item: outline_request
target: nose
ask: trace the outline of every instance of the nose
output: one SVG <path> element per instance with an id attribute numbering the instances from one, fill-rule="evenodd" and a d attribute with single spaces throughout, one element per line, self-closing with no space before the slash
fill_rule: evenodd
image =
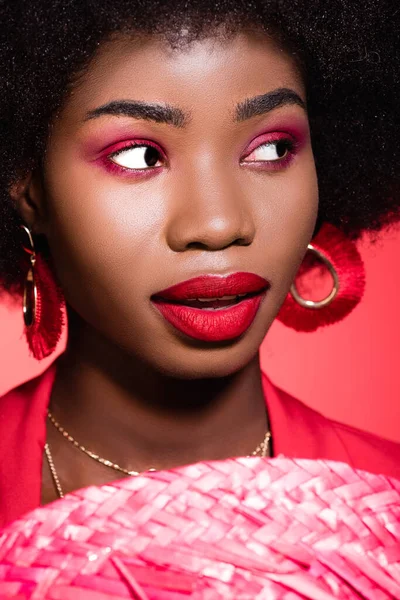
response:
<path id="1" fill-rule="evenodd" d="M 233 245 L 242 246 L 251 245 L 255 235 L 255 228 L 250 203 L 230 171 L 222 173 L 214 170 L 211 174 L 193 174 L 186 178 L 186 184 L 178 187 L 178 192 L 171 203 L 172 207 L 166 233 L 167 243 L 174 252 L 181 252 L 191 249 L 196 249 L 212 251 L 223 250 Z"/>

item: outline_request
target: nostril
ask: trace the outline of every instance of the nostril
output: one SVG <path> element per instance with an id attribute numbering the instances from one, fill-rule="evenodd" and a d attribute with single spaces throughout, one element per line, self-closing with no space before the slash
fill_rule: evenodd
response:
<path id="1" fill-rule="evenodd" d="M 229 247 L 233 245 L 243 246 L 247 246 L 251 245 L 251 241 L 245 238 L 238 238 L 226 244 L 218 246 L 218 248 L 214 245 L 203 242 L 196 241 L 188 243 L 186 246 L 187 249 L 191 249 L 206 250 L 215 249 L 222 250 Z"/>
<path id="2" fill-rule="evenodd" d="M 187 244 L 186 248 L 189 249 L 193 249 L 206 250 L 207 248 L 207 244 L 200 242 L 191 242 Z"/>
<path id="3" fill-rule="evenodd" d="M 247 246 L 251 245 L 252 241 L 246 238 L 237 238 L 239 239 L 235 240 L 234 244 L 241 246 Z"/>

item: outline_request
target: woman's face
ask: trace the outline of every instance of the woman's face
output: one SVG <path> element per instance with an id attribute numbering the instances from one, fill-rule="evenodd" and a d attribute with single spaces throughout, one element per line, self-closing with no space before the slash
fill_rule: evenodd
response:
<path id="1" fill-rule="evenodd" d="M 318 200 L 316 175 L 305 108 L 305 87 L 292 59 L 265 37 L 240 35 L 230 40 L 204 40 L 175 51 L 163 42 L 152 38 L 139 43 L 121 39 L 104 45 L 64 106 L 52 129 L 45 165 L 42 222 L 36 227 L 47 235 L 56 270 L 70 306 L 100 335 L 161 373 L 184 378 L 225 376 L 245 366 L 254 356 L 285 297 L 306 250 L 315 225 Z M 236 273 L 252 273 L 268 281 L 268 289 L 255 300 L 243 300 L 232 309 L 193 308 L 156 303 L 153 295 L 176 284 L 203 275 L 225 276 Z M 206 297 L 207 291 L 191 289 L 187 294 Z M 246 289 L 250 280 L 239 276 Z M 233 287 L 230 295 L 237 295 L 238 287 Z"/>

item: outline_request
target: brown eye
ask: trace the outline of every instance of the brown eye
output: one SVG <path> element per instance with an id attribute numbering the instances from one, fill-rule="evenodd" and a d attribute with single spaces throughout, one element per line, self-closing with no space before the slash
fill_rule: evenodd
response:
<path id="1" fill-rule="evenodd" d="M 135 170 L 141 170 L 158 166 L 162 166 L 162 157 L 159 151 L 154 146 L 132 146 L 119 151 L 108 157 L 116 164 L 124 168 Z"/>
<path id="2" fill-rule="evenodd" d="M 282 160 L 284 158 L 288 155 L 292 147 L 291 141 L 286 139 L 279 140 L 267 142 L 261 145 L 254 150 L 246 159 L 246 161 L 251 162 L 270 162 Z"/>

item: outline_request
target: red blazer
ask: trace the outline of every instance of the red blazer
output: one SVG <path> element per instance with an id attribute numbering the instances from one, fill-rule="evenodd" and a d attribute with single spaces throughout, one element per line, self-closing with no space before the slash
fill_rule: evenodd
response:
<path id="1" fill-rule="evenodd" d="M 327 459 L 345 462 L 357 468 L 394 477 L 400 479 L 400 445 L 328 419 L 278 388 L 263 374 L 263 387 L 273 436 L 274 456 L 283 455 L 290 457 L 317 459 Z M 46 433 L 46 414 L 56 370 L 54 363 L 44 374 L 14 389 L 0 399 L 0 527 L 40 505 L 42 463 Z"/>

